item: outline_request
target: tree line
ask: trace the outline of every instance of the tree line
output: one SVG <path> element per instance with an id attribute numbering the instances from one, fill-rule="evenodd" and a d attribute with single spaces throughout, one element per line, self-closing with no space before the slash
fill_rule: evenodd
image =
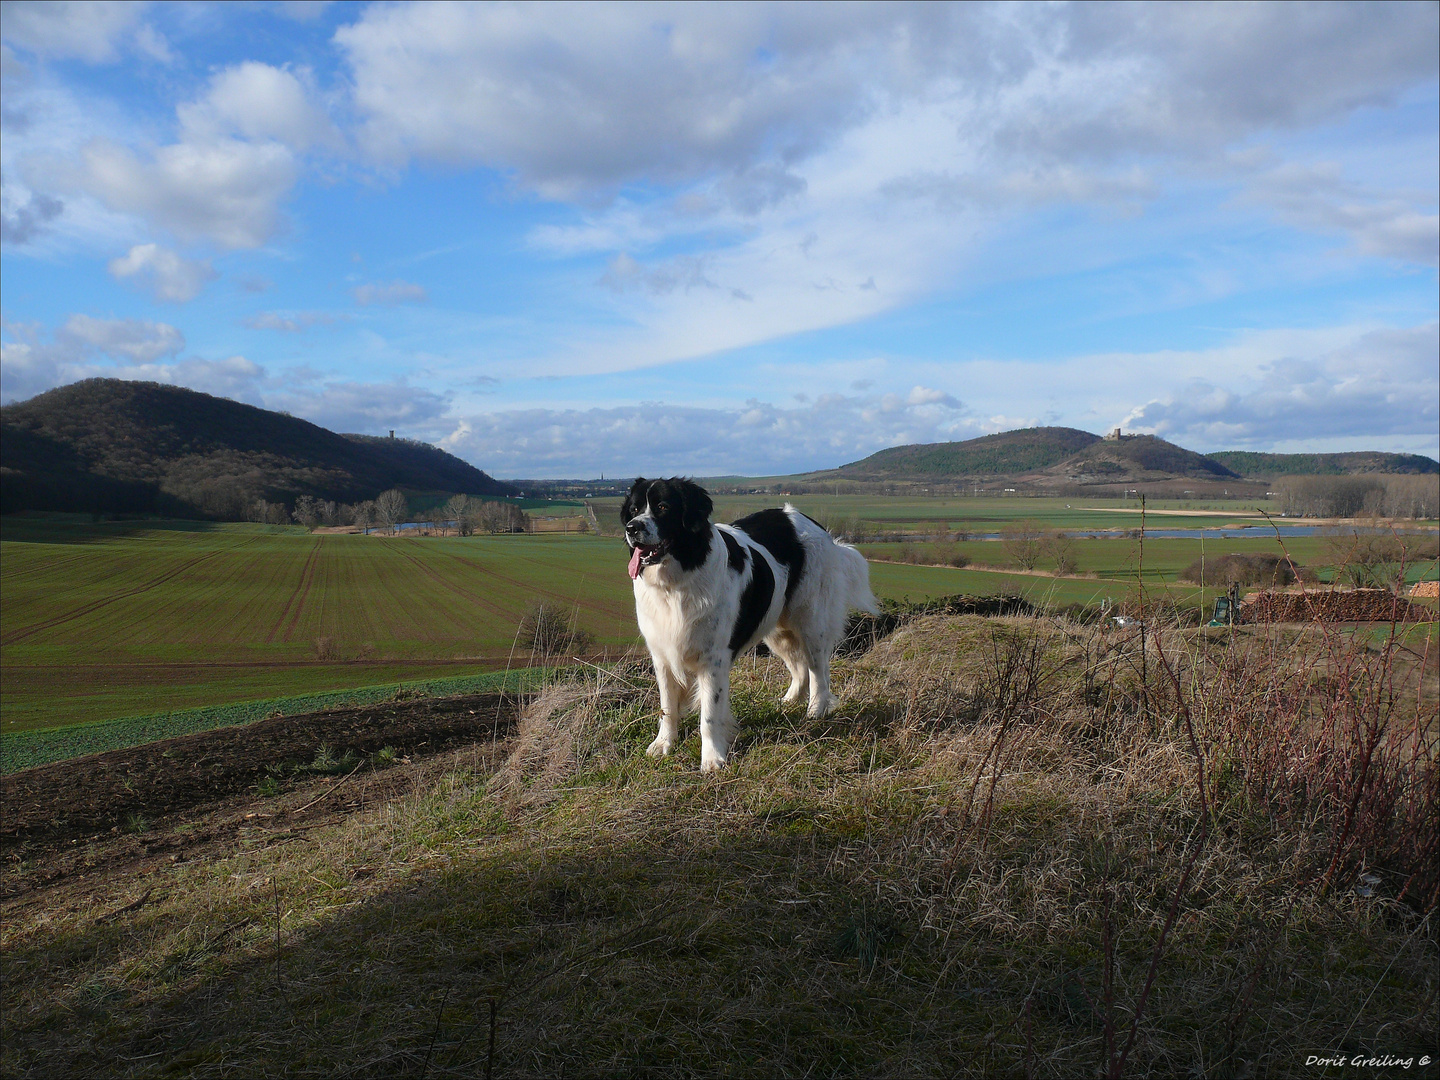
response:
<path id="1" fill-rule="evenodd" d="M 296 499 L 293 506 L 260 498 L 251 501 L 245 508 L 245 520 L 268 524 L 298 524 L 307 528 L 357 526 L 367 535 L 373 529 L 382 529 L 392 534 L 403 524 L 411 522 L 446 536 L 453 530 L 459 536 L 524 532 L 532 531 L 530 516 L 513 503 L 482 499 L 463 494 L 454 495 L 442 505 L 412 513 L 407 496 L 400 490 L 392 487 L 373 499 L 350 504 L 303 495 Z"/>
<path id="2" fill-rule="evenodd" d="M 1440 475 L 1401 475 L 1371 474 L 1346 476 L 1317 475 L 1285 478 L 1277 482 L 1275 489 L 1282 513 L 1289 516 L 1354 518 L 1369 517 L 1416 519 L 1433 519 L 1440 515 Z"/>

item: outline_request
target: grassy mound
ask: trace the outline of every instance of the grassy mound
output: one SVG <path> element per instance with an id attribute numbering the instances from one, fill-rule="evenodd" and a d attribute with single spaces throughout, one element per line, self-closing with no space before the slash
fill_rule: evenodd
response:
<path id="1" fill-rule="evenodd" d="M 160 895 L 132 911 L 120 907 L 141 889 L 117 879 L 111 897 L 13 909 L 3 922 L 6 1075 L 307 1074 L 452 1076 L 659 1075 L 1312 1075 L 1305 1056 L 1430 1054 L 1436 1020 L 1436 677 L 1382 642 L 1260 628 L 1218 633 L 1151 626 L 1146 638 L 1051 619 L 932 614 L 913 619 L 860 656 L 836 664 L 840 712 L 820 722 L 778 704 L 788 679 L 776 660 L 743 661 L 733 683 L 743 730 L 733 766 L 702 777 L 694 733 L 668 760 L 646 758 L 659 703 L 639 664 L 551 687 L 531 704 L 498 767 L 458 754 L 417 770 L 408 791 L 305 834 L 310 842 L 238 846 L 226 857 L 172 866 L 148 881 Z"/>

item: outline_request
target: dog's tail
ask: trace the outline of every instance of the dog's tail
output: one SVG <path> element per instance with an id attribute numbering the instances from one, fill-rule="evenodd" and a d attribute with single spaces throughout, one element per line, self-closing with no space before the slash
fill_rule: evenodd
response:
<path id="1" fill-rule="evenodd" d="M 872 591 L 870 584 L 868 563 L 864 556 L 855 548 L 842 542 L 836 541 L 838 560 L 844 576 L 848 607 L 872 614 L 879 614 L 880 606 Z"/>
<path id="2" fill-rule="evenodd" d="M 783 509 L 796 526 L 797 532 L 806 537 L 809 545 L 830 543 L 834 548 L 836 574 L 839 590 L 846 600 L 846 610 L 856 609 L 872 614 L 879 614 L 880 606 L 870 587 L 868 562 L 856 548 L 835 538 L 828 530 L 787 501 Z"/>

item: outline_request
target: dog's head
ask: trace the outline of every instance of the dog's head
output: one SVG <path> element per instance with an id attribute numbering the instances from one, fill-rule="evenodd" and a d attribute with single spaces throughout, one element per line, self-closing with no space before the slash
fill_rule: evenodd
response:
<path id="1" fill-rule="evenodd" d="M 629 572 L 633 579 L 647 566 L 658 564 L 668 556 L 676 557 L 685 569 L 693 569 L 709 549 L 709 518 L 713 508 L 712 500 L 705 490 L 690 480 L 673 477 L 669 479 L 648 480 L 637 478 L 622 505 L 621 514 L 626 540 L 631 549 Z"/>

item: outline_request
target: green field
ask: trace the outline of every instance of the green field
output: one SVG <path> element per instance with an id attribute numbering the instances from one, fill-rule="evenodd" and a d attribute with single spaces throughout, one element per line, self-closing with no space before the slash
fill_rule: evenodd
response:
<path id="1" fill-rule="evenodd" d="M 6 732 L 112 717 L 528 665 L 528 656 L 514 657 L 516 629 L 527 604 L 543 599 L 570 611 L 601 647 L 624 648 L 634 640 L 633 600 L 613 542 L 589 537 L 518 536 L 423 540 L 308 534 L 304 530 L 250 525 L 120 524 L 95 526 L 8 520 L 4 523 L 0 593 L 5 615 L 0 641 L 0 680 Z"/>
<path id="2" fill-rule="evenodd" d="M 558 606 L 610 654 L 639 646 L 631 589 L 617 539 L 574 534 L 431 538 L 310 534 L 299 528 L 150 521 L 95 524 L 73 517 L 7 518 L 0 525 L 0 694 L 4 733 L 523 667 L 533 662 L 516 641 L 521 615 L 537 600 Z M 1055 607 L 1122 599 L 1135 591 L 1141 551 L 1134 538 L 1077 539 L 1078 575 L 1055 578 L 1043 558 L 1034 573 L 1020 573 L 1001 542 L 972 540 L 952 546 L 975 564 L 966 570 L 874 560 L 871 580 L 879 598 L 919 600 L 958 593 L 1017 593 Z M 1017 518 L 1038 518 L 1057 527 L 1133 528 L 1140 519 L 1063 499 L 866 497 L 800 498 L 795 502 L 820 519 L 853 517 L 920 529 L 937 522 L 977 532 Z M 1149 538 L 1143 547 L 1145 587 L 1168 590 L 1184 604 L 1206 603 L 1215 592 L 1176 582 L 1179 571 L 1200 555 L 1199 540 Z M 1234 551 L 1279 551 L 1277 541 L 1259 531 L 1245 540 L 1206 539 L 1207 559 Z M 1284 542 L 1298 563 L 1320 569 L 1328 556 L 1322 537 Z M 723 521 L 776 501 L 774 496 L 721 496 L 716 515 Z M 1151 527 L 1180 527 L 1237 520 L 1150 516 Z M 894 559 L 900 544 L 861 546 L 871 559 Z M 1436 577 L 1434 561 L 1410 567 L 1410 579 Z M 617 508 L 597 505 L 603 523 Z"/>
<path id="3" fill-rule="evenodd" d="M 542 599 L 563 608 L 606 651 L 624 650 L 638 644 L 631 587 L 616 539 L 571 534 L 419 539 L 310 534 L 298 528 L 157 522 L 95 524 L 7 518 L 0 533 L 0 689 L 5 733 L 112 718 L 526 666 L 531 658 L 516 646 L 517 626 L 528 605 Z M 876 589 L 881 596 L 923 598 L 955 591 L 947 570 L 905 567 L 877 572 Z"/>
<path id="4" fill-rule="evenodd" d="M 857 519 L 885 526 L 921 528 L 939 522 L 976 532 L 996 531 L 1008 522 L 1033 517 L 1057 528 L 1077 530 L 1133 529 L 1142 524 L 1138 499 L 1129 500 L 1038 497 L 961 496 L 789 495 L 772 494 L 714 495 L 717 521 L 730 521 L 745 514 L 787 501 L 823 523 Z M 1264 524 L 1263 509 L 1252 501 L 1221 501 L 1146 500 L 1148 511 L 1186 510 L 1185 516 L 1150 515 L 1148 527 L 1209 527 L 1232 523 L 1239 525 Z M 619 497 L 590 499 L 603 528 L 618 527 Z"/>

